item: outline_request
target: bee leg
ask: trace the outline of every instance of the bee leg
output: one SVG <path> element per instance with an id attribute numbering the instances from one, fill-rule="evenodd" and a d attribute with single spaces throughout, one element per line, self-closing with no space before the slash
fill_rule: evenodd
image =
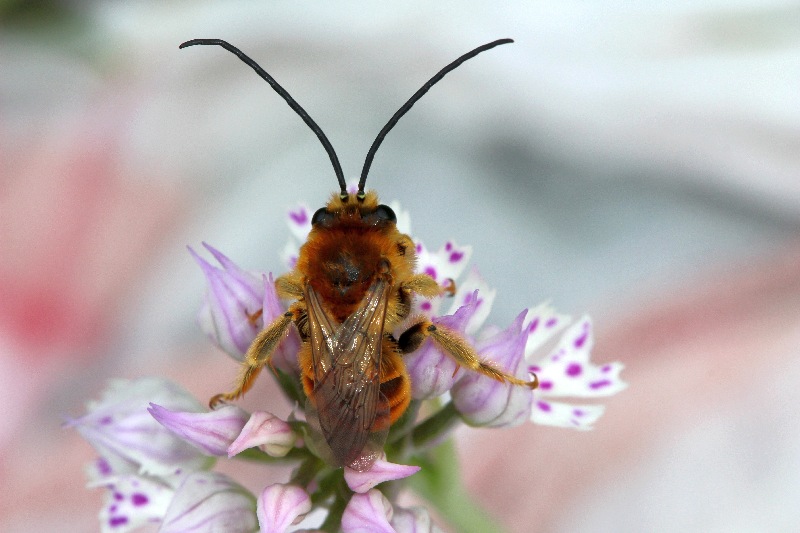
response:
<path id="1" fill-rule="evenodd" d="M 412 292 L 426 298 L 431 298 L 442 295 L 446 292 L 450 292 L 449 284 L 444 287 L 440 286 L 432 277 L 427 274 L 415 274 L 402 284 L 401 289 Z M 456 284 L 452 284 L 454 294 Z"/>
<path id="2" fill-rule="evenodd" d="M 221 402 L 235 400 L 242 396 L 252 385 L 255 378 L 266 364 L 270 364 L 270 358 L 287 331 L 294 316 L 294 312 L 290 311 L 279 317 L 257 335 L 245 355 L 240 375 L 237 381 L 237 386 L 232 392 L 219 394 L 212 397 L 209 402 L 209 406 L 213 408 Z"/>
<path id="3" fill-rule="evenodd" d="M 397 345 L 403 353 L 409 353 L 415 351 L 428 336 L 448 355 L 459 365 L 480 373 L 496 380 L 529 387 L 533 389 L 538 388 L 538 380 L 534 373 L 532 381 L 522 380 L 505 372 L 480 358 L 473 347 L 457 332 L 443 326 L 438 326 L 426 319 L 413 325 L 403 333 L 397 341 Z"/>

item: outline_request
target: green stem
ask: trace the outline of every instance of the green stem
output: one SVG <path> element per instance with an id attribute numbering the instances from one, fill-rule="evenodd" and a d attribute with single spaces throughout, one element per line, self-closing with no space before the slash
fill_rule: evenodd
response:
<path id="1" fill-rule="evenodd" d="M 414 430 L 412 434 L 412 442 L 415 449 L 425 448 L 435 442 L 451 430 L 459 422 L 459 415 L 452 402 L 447 402 L 440 410 L 418 425 Z"/>

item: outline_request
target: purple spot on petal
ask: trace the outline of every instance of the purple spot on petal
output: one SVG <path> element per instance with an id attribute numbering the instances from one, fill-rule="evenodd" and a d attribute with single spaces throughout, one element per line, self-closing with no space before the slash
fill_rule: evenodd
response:
<path id="1" fill-rule="evenodd" d="M 529 372 L 535 372 L 533 373 L 540 372 L 542 368 L 537 365 L 530 365 L 528 369 Z"/>
<path id="2" fill-rule="evenodd" d="M 590 383 L 590 388 L 594 389 L 598 389 L 611 385 L 611 381 L 609 380 L 602 380 Z"/>
<path id="3" fill-rule="evenodd" d="M 552 409 L 551 405 L 546 402 L 540 401 L 538 402 L 537 403 L 537 407 L 541 410 L 545 412 L 550 412 Z"/>
<path id="4" fill-rule="evenodd" d="M 452 250 L 452 243 L 448 241 L 445 245 L 445 250 L 449 252 L 450 251 Z"/>
<path id="5" fill-rule="evenodd" d="M 115 504 L 116 505 L 111 505 L 109 508 L 109 512 L 112 514 L 116 513 L 117 509 L 117 505 Z"/>
<path id="6" fill-rule="evenodd" d="M 422 252 L 422 248 L 421 244 L 417 243 L 415 246 L 416 251 L 417 253 L 421 253 Z"/>
<path id="7" fill-rule="evenodd" d="M 456 263 L 462 260 L 464 256 L 464 252 L 452 252 L 449 257 L 450 264 L 451 263 Z"/>
<path id="8" fill-rule="evenodd" d="M 552 389 L 553 385 L 554 384 L 550 381 L 543 381 L 539 383 L 539 388 L 543 390 L 548 390 Z"/>
<path id="9" fill-rule="evenodd" d="M 573 410 L 573 415 L 577 417 L 581 417 L 585 414 L 583 410 L 577 408 Z"/>
<path id="10" fill-rule="evenodd" d="M 436 269 L 431 266 L 429 266 L 424 269 L 424 273 L 435 279 L 437 274 Z"/>
<path id="11" fill-rule="evenodd" d="M 104 416 L 99 420 L 99 424 L 102 425 L 108 425 L 112 423 L 113 422 L 113 418 L 110 416 Z"/>
<path id="12" fill-rule="evenodd" d="M 612 366 L 610 365 L 604 365 L 601 369 L 602 372 L 604 373 L 608 373 L 612 368 Z"/>
<path id="13" fill-rule="evenodd" d="M 546 327 L 548 328 L 552 327 L 557 323 L 557 319 L 554 317 L 553 317 L 549 319 L 548 320 L 545 324 Z"/>
<path id="14" fill-rule="evenodd" d="M 566 375 L 571 377 L 575 377 L 579 376 L 582 372 L 582 368 L 580 364 L 576 363 L 571 363 L 566 369 Z"/>
<path id="15" fill-rule="evenodd" d="M 430 302 L 429 301 L 425 301 L 420 304 L 420 308 L 425 311 L 430 311 L 432 308 L 432 306 Z"/>
<path id="16" fill-rule="evenodd" d="M 538 326 L 539 322 L 539 318 L 538 316 L 532 320 L 529 324 L 528 327 L 528 331 L 529 333 L 533 333 L 536 329 Z"/>
<path id="17" fill-rule="evenodd" d="M 121 493 L 117 492 L 115 492 L 113 493 L 113 497 L 116 501 L 120 501 L 124 499 L 124 497 Z"/>
<path id="18" fill-rule="evenodd" d="M 141 506 L 145 505 L 149 502 L 149 498 L 144 494 L 140 493 L 134 493 L 132 496 L 132 502 L 134 506 Z"/>
<path id="19" fill-rule="evenodd" d="M 110 475 L 112 473 L 112 469 L 110 465 L 107 460 L 103 458 L 99 458 L 96 463 L 99 473 L 104 476 Z"/>
<path id="20" fill-rule="evenodd" d="M 574 344 L 575 348 L 581 348 L 584 344 L 587 338 L 588 334 L 588 329 L 584 327 L 584 332 L 578 337 L 574 340 Z"/>
<path id="21" fill-rule="evenodd" d="M 116 527 L 127 524 L 129 519 L 125 516 L 118 516 L 116 517 L 111 517 L 109 520 L 109 525 L 112 527 Z"/>
<path id="22" fill-rule="evenodd" d="M 304 208 L 299 210 L 301 211 L 296 212 L 289 210 L 289 216 L 294 223 L 298 225 L 304 225 L 308 220 L 308 216 Z"/>

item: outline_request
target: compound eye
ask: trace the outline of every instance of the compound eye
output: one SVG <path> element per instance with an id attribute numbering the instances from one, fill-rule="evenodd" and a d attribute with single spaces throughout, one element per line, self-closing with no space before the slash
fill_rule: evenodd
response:
<path id="1" fill-rule="evenodd" d="M 376 208 L 375 215 L 381 220 L 396 223 L 397 219 L 395 214 L 393 210 L 387 205 L 381 204 Z"/>
<path id="2" fill-rule="evenodd" d="M 324 207 L 317 210 L 312 217 L 311 221 L 313 226 L 327 226 L 332 221 L 334 217 L 333 213 L 330 212 Z"/>

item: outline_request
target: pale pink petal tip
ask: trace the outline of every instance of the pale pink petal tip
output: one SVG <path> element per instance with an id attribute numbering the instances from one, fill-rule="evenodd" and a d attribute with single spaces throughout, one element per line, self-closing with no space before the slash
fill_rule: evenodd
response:
<path id="1" fill-rule="evenodd" d="M 284 457 L 294 445 L 296 437 L 289 424 L 269 412 L 257 412 L 252 413 L 238 436 L 227 449 L 228 456 L 232 457 L 246 449 L 258 446 L 269 455 L 275 457 Z"/>
<path id="2" fill-rule="evenodd" d="M 384 459 L 378 459 L 369 470 L 362 472 L 346 467 L 344 470 L 344 477 L 347 484 L 350 489 L 357 493 L 365 493 L 382 482 L 406 478 L 414 474 L 420 470 L 420 466 L 402 465 L 389 462 Z"/>
<path id="3" fill-rule="evenodd" d="M 257 513 L 261 533 L 283 533 L 292 525 L 300 522 L 311 509 L 311 499 L 303 489 L 295 485 L 281 484 L 274 484 L 265 488 L 258 499 L 257 506 Z"/>

